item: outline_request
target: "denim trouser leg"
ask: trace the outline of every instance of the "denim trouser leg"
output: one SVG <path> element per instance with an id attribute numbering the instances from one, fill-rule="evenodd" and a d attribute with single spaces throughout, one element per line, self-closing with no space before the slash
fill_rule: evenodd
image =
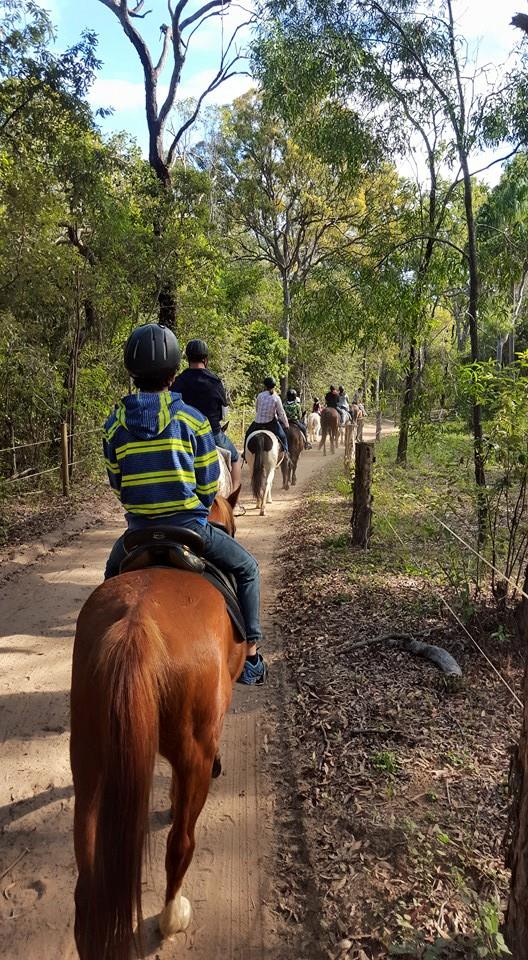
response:
<path id="1" fill-rule="evenodd" d="M 286 452 L 288 452 L 288 442 L 286 433 L 284 428 L 280 421 L 276 420 L 276 433 L 281 441 Z"/>
<path id="2" fill-rule="evenodd" d="M 114 544 L 106 564 L 104 578 L 105 580 L 118 575 L 120 570 L 120 565 L 126 554 L 123 544 L 123 536 L 122 534 Z"/>
<path id="3" fill-rule="evenodd" d="M 307 441 L 307 429 L 305 424 L 301 421 L 297 420 L 295 422 L 297 426 L 303 435 L 304 436 L 304 440 Z"/>
<path id="4" fill-rule="evenodd" d="M 231 438 L 226 435 L 223 431 L 220 431 L 213 436 L 216 446 L 217 446 L 230 451 L 231 455 L 231 462 L 236 463 L 239 459 L 239 453 Z"/>
<path id="5" fill-rule="evenodd" d="M 254 557 L 236 540 L 223 531 L 208 524 L 204 527 L 197 524 L 192 527 L 201 534 L 205 542 L 204 558 L 211 561 L 223 572 L 233 574 L 236 581 L 238 598 L 246 626 L 247 643 L 256 643 L 262 640 L 262 632 L 259 617 L 260 595 L 260 581 L 258 564 Z"/>

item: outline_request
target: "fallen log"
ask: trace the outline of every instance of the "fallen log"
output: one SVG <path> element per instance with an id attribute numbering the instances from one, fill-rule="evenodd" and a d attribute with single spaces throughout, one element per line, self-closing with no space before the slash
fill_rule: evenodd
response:
<path id="1" fill-rule="evenodd" d="M 456 676 L 462 676 L 462 670 L 453 656 L 441 647 L 418 640 L 408 633 L 393 632 L 354 643 L 341 644 L 335 651 L 349 653 L 355 650 L 379 643 L 386 643 L 391 646 L 428 660 L 438 667 L 445 675 Z M 421 633 L 425 635 L 432 631 L 428 630 Z"/>

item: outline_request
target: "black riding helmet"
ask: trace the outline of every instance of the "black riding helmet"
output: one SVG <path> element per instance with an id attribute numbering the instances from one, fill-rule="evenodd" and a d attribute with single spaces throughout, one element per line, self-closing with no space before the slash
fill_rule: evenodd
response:
<path id="1" fill-rule="evenodd" d="M 174 373 L 179 368 L 181 360 L 181 352 L 177 338 L 171 330 L 156 323 L 149 323 L 135 329 L 129 337 L 124 347 L 124 363 L 132 377 L 148 377 Z"/>
<path id="2" fill-rule="evenodd" d="M 297 399 L 297 393 L 295 389 L 291 388 L 287 390 L 287 400 L 289 401 L 293 401 Z"/>
<path id="3" fill-rule="evenodd" d="M 276 386 L 276 382 L 274 378 L 271 376 L 265 377 L 263 383 L 267 390 L 268 389 L 272 389 Z"/>
<path id="4" fill-rule="evenodd" d="M 204 362 L 208 357 L 208 347 L 205 341 L 200 339 L 192 339 L 187 344 L 185 349 L 186 357 L 189 362 Z"/>

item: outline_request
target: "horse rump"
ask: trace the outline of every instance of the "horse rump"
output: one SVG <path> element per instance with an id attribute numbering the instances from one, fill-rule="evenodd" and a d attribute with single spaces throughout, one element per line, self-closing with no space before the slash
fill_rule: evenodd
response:
<path id="1" fill-rule="evenodd" d="M 135 619 L 125 616 L 110 626 L 96 644 L 96 654 L 91 656 L 85 639 L 80 643 L 78 630 L 72 684 L 72 727 L 71 752 L 76 801 L 75 826 L 79 873 L 76 895 L 76 941 L 81 960 L 128 960 L 136 921 L 140 930 L 142 920 L 141 893 L 143 851 L 148 837 L 149 800 L 159 733 L 159 710 L 169 666 L 165 643 L 157 624 L 148 615 Z M 94 802 L 96 806 L 95 825 L 95 844 L 92 853 L 88 850 L 90 827 L 83 819 Z M 89 711 L 89 698 L 93 698 L 101 710 L 96 729 L 90 731 L 85 718 Z M 93 753 L 100 757 L 99 769 L 94 769 Z M 137 943 L 141 952 L 141 933 Z M 99 739 L 94 751 L 94 737 Z"/>
<path id="2" fill-rule="evenodd" d="M 270 452 L 273 446 L 273 437 L 268 433 L 263 431 L 259 431 L 249 436 L 247 443 L 247 450 L 254 456 L 254 461 L 251 479 L 251 487 L 253 495 L 257 501 L 263 496 L 266 476 L 264 454 Z"/>

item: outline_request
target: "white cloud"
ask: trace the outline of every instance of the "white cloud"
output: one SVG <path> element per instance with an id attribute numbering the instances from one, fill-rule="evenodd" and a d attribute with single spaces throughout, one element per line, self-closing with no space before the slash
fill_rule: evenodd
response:
<path id="1" fill-rule="evenodd" d="M 145 102 L 145 95 L 143 83 L 121 79 L 117 79 L 98 77 L 95 81 L 89 93 L 89 100 L 91 105 L 96 108 L 101 107 L 113 108 L 117 113 L 128 112 L 135 112 L 144 108 Z M 159 89 L 160 100 L 166 96 L 168 87 L 161 85 Z"/>
<path id="2" fill-rule="evenodd" d="M 118 122 L 120 114 L 143 112 L 145 104 L 144 88 L 142 83 L 122 79 L 97 77 L 89 93 L 90 104 L 95 108 L 105 107 L 114 109 Z M 204 105 L 218 105 L 228 103 L 245 93 L 254 83 L 251 77 L 243 75 L 233 75 L 205 99 Z M 197 73 L 178 89 L 177 102 L 191 98 L 197 99 L 214 77 L 216 70 L 204 70 Z M 167 85 L 160 85 L 158 90 L 160 104 L 166 96 L 168 91 Z"/>

